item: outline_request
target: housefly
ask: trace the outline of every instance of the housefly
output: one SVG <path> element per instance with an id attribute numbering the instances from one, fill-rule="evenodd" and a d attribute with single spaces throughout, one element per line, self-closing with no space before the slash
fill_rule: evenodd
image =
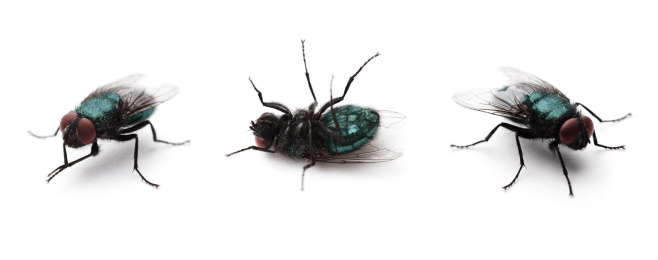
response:
<path id="1" fill-rule="evenodd" d="M 140 75 L 131 75 L 98 88 L 87 97 L 72 111 L 64 115 L 60 121 L 60 125 L 52 136 L 38 136 L 28 132 L 34 136 L 40 138 L 55 137 L 60 130 L 64 141 L 63 144 L 64 164 L 58 167 L 47 176 L 48 183 L 63 170 L 99 153 L 98 139 L 118 141 L 122 142 L 135 140 L 134 155 L 134 169 L 146 183 L 157 188 L 159 185 L 148 181 L 138 169 L 138 135 L 133 132 L 150 125 L 154 141 L 174 145 L 181 145 L 189 142 L 174 143 L 158 140 L 153 124 L 148 120 L 158 105 L 174 97 L 178 92 L 178 87 L 170 85 L 163 85 L 157 89 L 147 88 L 137 83 L 144 76 Z M 85 146 L 91 144 L 91 153 L 72 162 L 68 162 L 66 147 L 77 148 Z"/>
<path id="2" fill-rule="evenodd" d="M 559 146 L 564 145 L 575 150 L 584 149 L 590 142 L 590 137 L 593 137 L 594 145 L 608 149 L 624 149 L 624 146 L 607 146 L 598 143 L 592 119 L 580 113 L 578 106 L 582 107 L 600 122 L 614 122 L 622 120 L 630 116 L 630 113 L 621 118 L 613 120 L 603 120 L 587 107 L 580 103 L 573 103 L 560 91 L 549 83 L 522 71 L 512 68 L 502 68 L 502 71 L 510 77 L 511 81 L 508 85 L 498 89 L 479 89 L 458 93 L 453 96 L 453 100 L 458 104 L 467 108 L 504 117 L 524 127 L 506 123 L 500 123 L 482 140 L 469 145 L 451 145 L 451 147 L 466 148 L 489 140 L 500 126 L 516 133 L 516 142 L 520 159 L 520 167 L 514 179 L 502 188 L 507 189 L 515 182 L 524 166 L 523 155 L 519 138 L 532 139 L 550 139 L 549 150 L 556 151 L 569 187 L 569 194 L 573 197 L 573 193 L 567 170 L 561 155 Z"/>
<path id="3" fill-rule="evenodd" d="M 313 166 L 318 162 L 341 163 L 370 163 L 390 161 L 399 157 L 403 154 L 375 146 L 371 142 L 381 128 L 387 128 L 406 118 L 397 112 L 377 110 L 355 105 L 347 105 L 335 108 L 335 104 L 342 102 L 355 78 L 370 61 L 380 55 L 378 53 L 368 59 L 349 79 L 342 96 L 335 98 L 330 94 L 330 100 L 316 111 L 318 104 L 311 83 L 306 63 L 304 44 L 302 39 L 302 51 L 307 82 L 314 101 L 307 109 L 301 109 L 293 112 L 281 103 L 275 102 L 264 102 L 262 95 L 251 79 L 249 79 L 259 98 L 262 105 L 283 112 L 280 116 L 267 112 L 261 115 L 256 122 L 252 121 L 250 128 L 255 137 L 256 146 L 251 146 L 226 155 L 227 157 L 247 150 L 253 150 L 271 153 L 281 153 L 292 158 L 301 158 L 310 162 L 303 167 L 301 189 L 304 190 L 304 174 L 307 169 Z"/>

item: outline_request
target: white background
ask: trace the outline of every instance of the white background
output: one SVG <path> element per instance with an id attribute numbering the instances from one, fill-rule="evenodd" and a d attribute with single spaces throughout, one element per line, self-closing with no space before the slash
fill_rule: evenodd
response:
<path id="1" fill-rule="evenodd" d="M 281 1 L 219 3 L 192 1 L 115 1 L 104 3 L 65 1 L 0 3 L 0 77 L 4 95 L 0 103 L 2 148 L 0 179 L 0 259 L 19 259 L 468 259 L 589 259 L 600 258 L 647 259 L 657 257 L 658 215 L 655 210 L 658 193 L 655 161 L 655 104 L 658 45 L 656 8 L 637 0 L 620 5 L 590 2 L 464 1 L 457 3 L 407 1 L 403 3 L 335 1 L 317 3 Z M 400 138 L 385 140 L 404 147 L 404 156 L 392 162 L 362 165 L 318 165 L 307 172 L 305 192 L 298 191 L 303 162 L 252 151 L 227 158 L 223 155 L 253 144 L 248 122 L 271 110 L 261 106 L 247 79 L 250 75 L 267 100 L 279 101 L 291 107 L 307 107 L 311 100 L 303 73 L 300 39 L 306 39 L 309 71 L 320 103 L 328 101 L 330 75 L 335 75 L 335 93 L 341 93 L 346 81 L 367 58 L 379 51 L 382 55 L 371 62 L 356 79 L 344 102 L 397 111 L 408 116 Z M 595 125 L 601 144 L 628 146 L 625 151 L 610 151 L 591 146 L 581 152 L 562 148 L 575 193 L 571 198 L 557 158 L 547 149 L 547 142 L 521 140 L 527 166 L 511 190 L 502 190 L 519 168 L 513 133 L 501 129 L 489 142 L 466 150 L 450 149 L 449 144 L 467 144 L 482 139 L 502 118 L 461 108 L 451 100 L 451 94 L 468 88 L 498 88 L 507 81 L 495 68 L 510 65 L 534 74 L 560 88 L 575 101 L 582 102 L 604 119 L 618 118 L 631 111 L 634 115 L 625 122 Z M 149 131 L 140 131 L 140 170 L 150 180 L 161 185 L 160 190 L 147 186 L 132 169 L 133 143 L 100 142 L 101 154 L 64 171 L 48 185 L 45 176 L 62 163 L 61 136 L 43 141 L 30 137 L 27 130 L 50 135 L 62 117 L 98 86 L 133 73 L 146 73 L 150 84 L 169 83 L 180 86 L 180 94 L 160 107 L 152 119 L 161 140 L 178 141 L 192 139 L 189 145 L 176 147 L 152 143 Z M 89 147 L 68 151 L 71 160 L 89 153 Z"/>

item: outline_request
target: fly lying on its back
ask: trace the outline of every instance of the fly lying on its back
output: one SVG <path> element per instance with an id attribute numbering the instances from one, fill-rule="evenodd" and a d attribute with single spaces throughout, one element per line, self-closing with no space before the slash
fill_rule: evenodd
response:
<path id="1" fill-rule="evenodd" d="M 624 149 L 624 145 L 612 147 L 599 144 L 597 138 L 592 120 L 587 116 L 582 115 L 578 109 L 580 105 L 600 122 L 614 122 L 622 120 L 631 115 L 630 113 L 623 117 L 615 120 L 602 120 L 587 107 L 579 103 L 571 103 L 565 95 L 549 83 L 527 73 L 511 68 L 502 68 L 503 72 L 511 78 L 511 84 L 499 89 L 481 89 L 471 90 L 454 95 L 453 100 L 458 104 L 467 108 L 504 117 L 527 128 L 525 128 L 507 123 L 500 123 L 487 135 L 485 139 L 472 144 L 463 146 L 451 145 L 451 147 L 466 148 L 489 140 L 500 126 L 516 133 L 516 142 L 520 158 L 520 167 L 512 182 L 502 188 L 508 189 L 518 177 L 521 170 L 524 166 L 524 162 L 519 137 L 529 139 L 550 139 L 549 149 L 557 152 L 563 171 L 568 183 L 570 195 L 573 196 L 572 188 L 564 162 L 559 149 L 559 145 L 563 144 L 574 150 L 580 150 L 586 147 L 590 142 L 589 138 L 593 137 L 594 145 L 608 149 Z"/>
<path id="2" fill-rule="evenodd" d="M 370 143 L 381 128 L 390 126 L 405 119 L 403 115 L 390 111 L 375 110 L 361 106 L 347 105 L 333 109 L 333 105 L 342 101 L 347 93 L 353 80 L 370 61 L 379 55 L 379 52 L 366 61 L 348 81 L 342 96 L 335 98 L 331 96 L 330 101 L 326 103 L 316 112 L 315 110 L 318 104 L 314 94 L 306 64 L 304 48 L 304 43 L 302 39 L 302 48 L 307 81 L 314 101 L 307 109 L 298 110 L 293 113 L 283 104 L 276 102 L 264 102 L 261 93 L 250 79 L 251 84 L 257 93 L 262 105 L 279 111 L 285 114 L 279 116 L 269 113 L 263 113 L 250 127 L 255 136 L 256 146 L 251 146 L 226 155 L 227 157 L 250 149 L 265 152 L 274 153 L 278 152 L 293 158 L 301 158 L 311 161 L 303 169 L 301 190 L 304 190 L 304 174 L 307 169 L 313 166 L 318 162 L 343 163 L 370 163 L 394 160 L 403 154 L 375 146 Z"/>
<path id="3" fill-rule="evenodd" d="M 54 137 L 61 130 L 64 141 L 63 145 L 64 163 L 48 175 L 48 182 L 65 169 L 74 165 L 79 162 L 99 153 L 98 139 L 114 140 L 119 142 L 135 140 L 134 157 L 134 169 L 146 183 L 157 188 L 159 186 L 147 180 L 138 169 L 138 136 L 134 132 L 148 125 L 152 131 L 154 141 L 173 145 L 179 145 L 190 142 L 189 140 L 181 143 L 174 143 L 158 140 L 153 126 L 148 119 L 153 113 L 158 105 L 174 97 L 178 92 L 178 88 L 171 85 L 164 85 L 157 89 L 146 88 L 136 83 L 141 79 L 143 75 L 132 75 L 100 87 L 81 102 L 75 110 L 63 116 L 60 122 L 60 126 L 52 136 L 39 136 L 29 133 L 38 138 Z M 78 148 L 92 143 L 90 154 L 69 163 L 65 147 Z"/>

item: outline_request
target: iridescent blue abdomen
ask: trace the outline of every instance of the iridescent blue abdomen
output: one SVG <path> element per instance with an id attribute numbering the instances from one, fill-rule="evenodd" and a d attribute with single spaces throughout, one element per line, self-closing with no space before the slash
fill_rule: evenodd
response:
<path id="1" fill-rule="evenodd" d="M 340 130 L 346 142 L 339 142 L 334 139 L 329 138 L 325 138 L 323 143 L 327 152 L 334 154 L 340 154 L 350 152 L 356 150 L 371 140 L 374 136 L 379 126 L 379 114 L 375 111 L 371 109 L 351 105 L 337 108 L 335 110 Z M 336 130 L 335 124 L 331 112 L 327 112 L 321 116 L 321 122 L 330 129 Z"/>
<path id="2" fill-rule="evenodd" d="M 561 118 L 568 114 L 572 113 L 573 108 L 568 99 L 556 94 L 545 92 L 537 92 L 524 96 L 523 104 L 531 108 L 536 115 L 541 119 L 546 120 L 556 120 Z"/>

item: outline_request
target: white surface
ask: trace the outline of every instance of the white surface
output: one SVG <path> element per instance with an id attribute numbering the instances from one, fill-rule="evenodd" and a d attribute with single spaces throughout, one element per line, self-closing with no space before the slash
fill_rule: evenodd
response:
<path id="1" fill-rule="evenodd" d="M 655 258 L 658 227 L 654 126 L 658 45 L 656 8 L 631 1 L 621 5 L 568 1 L 539 4 L 524 1 L 439 3 L 271 2 L 245 2 L 226 4 L 199 2 L 172 3 L 124 1 L 100 4 L 84 1 L 0 3 L 0 67 L 5 100 L 0 105 L 4 122 L 0 134 L 4 138 L 0 179 L 0 259 L 232 259 L 536 259 Z M 402 139 L 390 142 L 405 145 L 404 156 L 393 162 L 365 165 L 319 165 L 307 171 L 305 192 L 298 191 L 303 162 L 251 151 L 225 159 L 224 154 L 254 144 L 248 125 L 264 111 L 248 81 L 250 75 L 267 100 L 281 102 L 291 107 L 307 107 L 311 100 L 303 73 L 299 39 L 306 39 L 309 71 L 320 103 L 327 101 L 330 76 L 335 75 L 335 93 L 340 93 L 348 77 L 372 54 L 381 53 L 356 79 L 344 102 L 397 111 L 408 116 Z M 453 93 L 469 88 L 500 87 L 506 79 L 495 70 L 498 66 L 512 66 L 539 76 L 608 120 L 632 111 L 633 117 L 621 123 L 595 125 L 601 144 L 628 146 L 626 151 L 607 151 L 593 146 L 579 152 L 562 149 L 576 196 L 571 199 L 558 161 L 540 141 L 522 141 L 527 167 L 511 190 L 502 191 L 519 167 L 513 135 L 501 129 L 490 142 L 465 150 L 450 149 L 449 143 L 466 144 L 482 139 L 502 118 L 461 108 L 450 99 Z M 63 172 L 47 185 L 46 175 L 62 163 L 61 137 L 39 141 L 25 132 L 53 133 L 61 117 L 96 87 L 132 73 L 145 73 L 153 83 L 170 83 L 181 87 L 179 95 L 159 107 L 152 120 L 161 139 L 173 141 L 192 140 L 191 144 L 177 148 L 151 142 L 148 130 L 140 131 L 140 168 L 148 179 L 162 186 L 157 190 L 143 183 L 132 169 L 133 143 L 101 143 L 101 154 Z M 89 152 L 87 147 L 68 153 L 72 160 Z"/>

